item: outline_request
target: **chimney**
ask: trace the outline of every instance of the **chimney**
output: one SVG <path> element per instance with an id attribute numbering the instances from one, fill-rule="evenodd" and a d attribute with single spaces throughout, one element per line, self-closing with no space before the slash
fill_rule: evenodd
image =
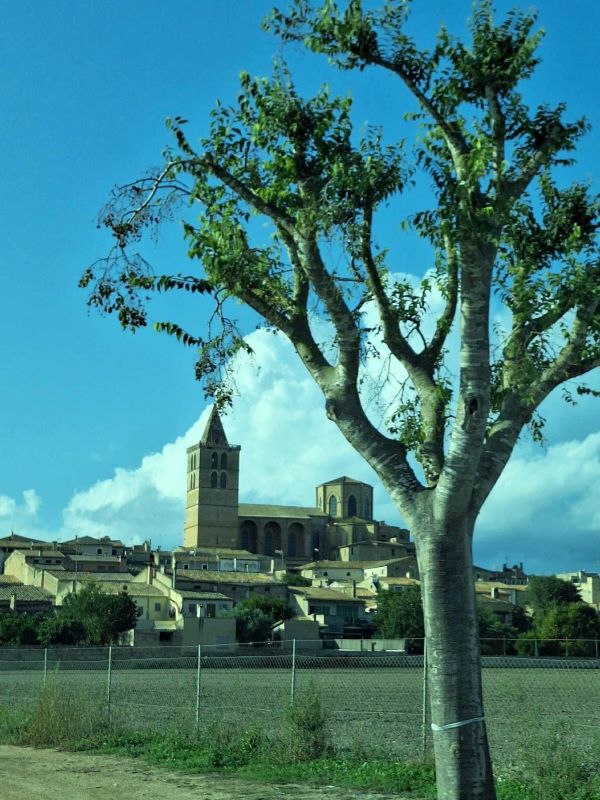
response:
<path id="1" fill-rule="evenodd" d="M 490 595 L 492 599 L 496 599 L 497 597 L 497 591 L 498 593 L 497 587 L 492 587 L 491 590 Z"/>
<path id="2" fill-rule="evenodd" d="M 352 586 L 352 591 L 351 596 L 354 598 L 356 598 L 356 580 L 352 580 L 351 582 Z"/>
<path id="3" fill-rule="evenodd" d="M 150 565 L 147 568 L 147 584 L 152 586 L 153 582 L 153 567 L 154 566 Z"/>

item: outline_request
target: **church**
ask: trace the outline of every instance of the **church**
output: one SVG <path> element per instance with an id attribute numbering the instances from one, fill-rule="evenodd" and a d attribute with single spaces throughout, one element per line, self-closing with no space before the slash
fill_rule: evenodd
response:
<path id="1" fill-rule="evenodd" d="M 183 546 L 187 549 L 215 548 L 247 551 L 264 556 L 282 557 L 289 565 L 326 560 L 374 560 L 413 555 L 414 545 L 409 543 L 409 531 L 374 520 L 373 487 L 366 483 L 344 476 L 316 486 L 315 506 L 293 506 L 239 503 L 240 445 L 229 445 L 218 410 L 214 406 L 200 441 L 187 449 L 187 488 Z"/>

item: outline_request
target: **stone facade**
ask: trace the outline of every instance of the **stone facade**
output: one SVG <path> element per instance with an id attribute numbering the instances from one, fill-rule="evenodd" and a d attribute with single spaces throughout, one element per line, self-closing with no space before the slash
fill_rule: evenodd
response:
<path id="1" fill-rule="evenodd" d="M 187 551 L 205 548 L 239 549 L 263 556 L 272 556 L 275 563 L 281 558 L 281 567 L 317 560 L 339 557 L 339 548 L 358 543 L 388 542 L 396 536 L 398 541 L 409 539 L 405 531 L 376 521 L 373 517 L 373 486 L 346 476 L 321 484 L 316 489 L 316 505 L 311 507 L 239 503 L 240 446 L 229 444 L 218 411 L 214 407 L 199 443 L 187 449 L 187 495 L 183 546 Z"/>

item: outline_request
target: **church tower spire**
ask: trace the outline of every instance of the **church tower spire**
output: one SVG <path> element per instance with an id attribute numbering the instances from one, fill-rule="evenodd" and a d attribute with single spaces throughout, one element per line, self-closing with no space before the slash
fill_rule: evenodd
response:
<path id="1" fill-rule="evenodd" d="M 186 512 L 184 528 L 184 546 L 189 548 L 208 547 L 237 548 L 238 544 L 238 503 L 240 446 L 229 445 L 218 410 L 213 406 L 200 441 L 187 449 L 187 479 Z"/>
<path id="2" fill-rule="evenodd" d="M 225 432 L 216 405 L 213 405 L 210 415 L 200 440 L 201 444 L 206 445 L 229 446 Z"/>

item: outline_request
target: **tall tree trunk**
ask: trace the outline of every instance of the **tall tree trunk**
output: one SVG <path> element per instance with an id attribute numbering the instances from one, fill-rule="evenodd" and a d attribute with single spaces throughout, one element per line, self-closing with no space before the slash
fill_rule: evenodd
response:
<path id="1" fill-rule="evenodd" d="M 495 791 L 483 711 L 479 638 L 472 564 L 472 535 L 474 519 L 467 517 L 448 523 L 433 520 L 430 516 L 416 521 L 415 537 L 421 581 L 427 644 L 428 678 L 437 780 L 438 800 L 495 800 Z"/>

